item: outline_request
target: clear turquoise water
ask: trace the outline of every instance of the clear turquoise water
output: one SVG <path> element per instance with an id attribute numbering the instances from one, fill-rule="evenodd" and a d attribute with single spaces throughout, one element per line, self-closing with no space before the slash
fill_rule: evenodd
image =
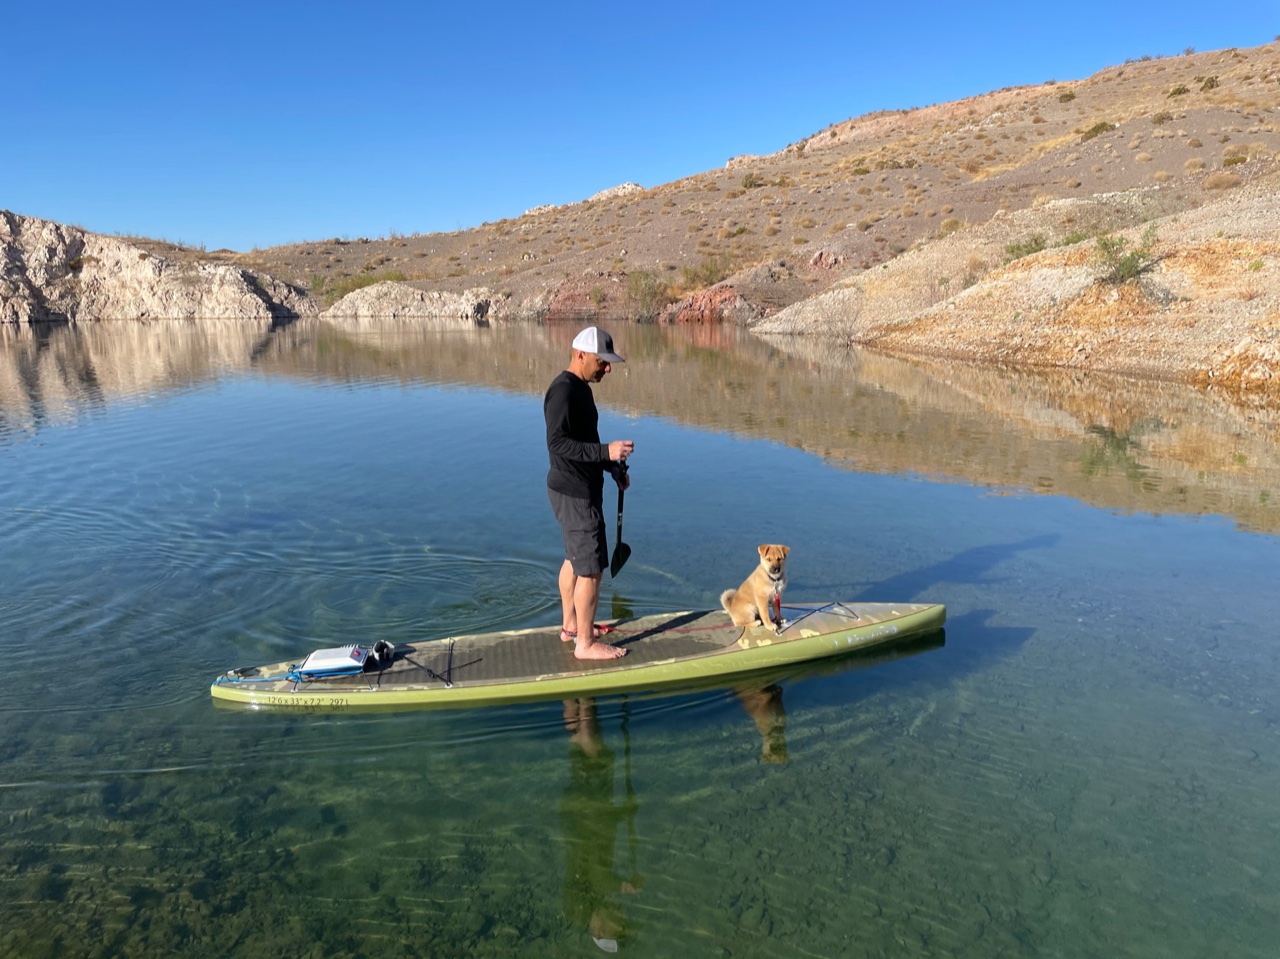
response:
<path id="1" fill-rule="evenodd" d="M 48 389 L 4 394 L 0 424 L 0 614 L 0 956 L 566 956 L 599 954 L 592 933 L 637 956 L 1273 956 L 1280 937 L 1280 705 L 1277 701 L 1280 537 L 1244 529 L 1233 517 L 1099 508 L 1080 499 L 929 476 L 930 470 L 862 472 L 742 427 L 726 433 L 697 416 L 627 407 L 630 379 L 600 385 L 603 433 L 637 441 L 624 535 L 634 554 L 622 576 L 604 584 L 603 611 L 710 607 L 750 569 L 756 542 L 785 541 L 793 547 L 789 599 L 938 600 L 950 610 L 945 638 L 892 659 L 847 661 L 781 678 L 768 689 L 596 700 L 574 732 L 560 702 L 488 710 L 315 717 L 215 709 L 207 684 L 228 666 L 282 660 L 343 641 L 410 640 L 556 622 L 557 532 L 545 498 L 540 391 L 423 371 L 374 334 L 360 334 L 361 350 L 403 358 L 394 372 L 341 372 L 304 336 L 282 339 L 274 364 L 228 364 L 117 389 L 100 365 L 55 398 Z M 692 354 L 672 333 L 654 349 L 672 378 Z M 562 350 L 556 336 L 513 335 L 552 369 Z M 964 422 L 974 447 L 1006 443 L 1005 425 Z M 780 353 L 769 361 L 800 389 L 806 364 Z M 27 369 L 28 345 L 7 342 L 9 369 Z M 921 420 L 904 405 L 903 432 Z"/>

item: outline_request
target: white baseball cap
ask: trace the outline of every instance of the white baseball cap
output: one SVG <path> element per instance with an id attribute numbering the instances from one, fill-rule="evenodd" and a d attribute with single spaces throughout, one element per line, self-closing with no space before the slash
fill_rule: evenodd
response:
<path id="1" fill-rule="evenodd" d="M 577 334 L 572 342 L 572 349 L 597 355 L 601 359 L 610 363 L 625 362 L 624 358 L 614 352 L 614 346 L 612 336 L 595 326 L 591 326 L 584 329 Z"/>

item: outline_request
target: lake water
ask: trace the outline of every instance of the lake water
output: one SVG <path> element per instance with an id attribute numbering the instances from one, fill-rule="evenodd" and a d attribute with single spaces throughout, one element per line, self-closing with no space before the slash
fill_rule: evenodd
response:
<path id="1" fill-rule="evenodd" d="M 403 641 L 556 623 L 559 538 L 546 498 L 541 392 L 564 363 L 573 329 L 371 330 L 303 322 L 272 331 L 245 324 L 143 324 L 0 331 L 0 657 L 0 957 L 331 957 L 594 956 L 615 939 L 622 954 L 657 957 L 1275 957 L 1280 935 L 1280 649 L 1280 416 L 1175 386 L 1079 375 L 1023 373 L 898 360 L 807 341 L 759 341 L 727 329 L 615 328 L 626 363 L 596 387 L 603 437 L 636 440 L 624 535 L 633 558 L 602 590 L 602 615 L 710 607 L 751 569 L 759 542 L 791 545 L 789 600 L 933 601 L 948 605 L 946 635 L 881 658 L 853 658 L 736 689 L 465 711 L 303 717 L 214 707 L 207 686 L 225 668 L 287 659 L 342 642 Z"/>

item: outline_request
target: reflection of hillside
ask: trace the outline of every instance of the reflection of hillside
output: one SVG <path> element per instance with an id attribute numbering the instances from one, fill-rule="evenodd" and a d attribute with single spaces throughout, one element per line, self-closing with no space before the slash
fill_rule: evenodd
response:
<path id="1" fill-rule="evenodd" d="M 825 357 L 808 338 L 792 337 L 774 341 L 795 360 L 822 367 L 824 377 L 840 371 L 869 389 L 882 389 L 908 405 L 904 419 L 915 419 L 908 450 L 900 442 L 861 442 L 851 458 L 862 468 L 930 472 L 986 484 L 1015 486 L 1067 495 L 1105 507 L 1159 512 L 1218 513 L 1236 516 L 1246 528 L 1280 529 L 1280 409 L 1245 409 L 1184 385 L 1073 371 L 1007 369 L 933 360 L 900 360 L 870 353 L 852 352 Z M 937 412 L 946 414 L 942 432 L 924 422 Z M 861 458 L 870 455 L 877 463 L 862 464 Z"/>
<path id="2" fill-rule="evenodd" d="M 598 393 L 601 402 L 705 428 L 780 442 L 863 471 L 923 474 L 1000 487 L 1015 487 L 1067 495 L 1105 508 L 1233 516 L 1247 528 L 1280 532 L 1280 410 L 1243 410 L 1185 386 L 1094 375 L 1008 370 L 887 357 L 801 337 L 764 341 L 723 325 L 678 331 L 650 325 L 614 330 L 627 361 Z M 281 375 L 344 381 L 371 380 L 473 384 L 538 397 L 566 359 L 574 328 L 521 326 L 439 332 L 408 325 L 364 334 L 308 320 L 269 333 L 258 323 L 121 325 L 0 334 L 0 414 L 11 423 L 56 409 L 108 402 L 116 395 L 167 389 L 254 367 Z"/>
<path id="3" fill-rule="evenodd" d="M 86 324 L 74 328 L 48 324 L 28 326 L 0 325 L 0 435 L 11 428 L 25 431 L 76 417 L 86 408 L 130 396 L 168 390 L 212 380 L 221 373 L 247 368 L 255 349 L 269 336 L 263 323 L 243 320 L 141 321 L 125 323 Z"/>

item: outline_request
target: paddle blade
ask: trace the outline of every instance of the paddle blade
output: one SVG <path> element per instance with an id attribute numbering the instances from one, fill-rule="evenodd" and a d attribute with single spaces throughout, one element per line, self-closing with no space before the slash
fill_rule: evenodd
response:
<path id="1" fill-rule="evenodd" d="M 622 541 L 623 509 L 625 489 L 621 484 L 618 491 L 618 502 L 617 525 L 615 543 L 615 548 L 610 565 L 611 577 L 615 577 L 630 556 L 631 550 L 629 546 Z M 627 468 L 625 462 L 621 464 L 621 469 L 625 475 Z"/>
<path id="2" fill-rule="evenodd" d="M 610 568 L 611 576 L 615 577 L 631 555 L 631 550 L 630 546 L 622 542 L 618 542 L 615 548 L 611 561 Z"/>

